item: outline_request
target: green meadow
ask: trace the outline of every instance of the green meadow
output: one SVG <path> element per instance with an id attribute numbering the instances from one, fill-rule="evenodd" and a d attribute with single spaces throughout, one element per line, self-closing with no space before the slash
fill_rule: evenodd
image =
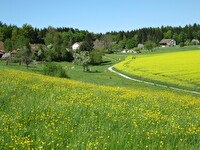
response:
<path id="1" fill-rule="evenodd" d="M 91 72 L 83 72 L 81 67 L 71 63 L 63 62 L 58 63 L 67 71 L 69 79 L 52 77 L 43 75 L 42 71 L 44 64 L 32 65 L 27 70 L 25 65 L 20 66 L 14 63 L 7 65 L 3 62 L 0 62 L 0 86 L 1 90 L 0 99 L 0 149 L 17 149 L 21 150 L 30 149 L 57 149 L 92 150 L 96 149 L 119 150 L 142 150 L 146 149 L 151 150 L 160 149 L 169 150 L 173 149 L 178 150 L 200 149 L 200 129 L 199 125 L 200 117 L 200 99 L 199 95 L 170 89 L 162 87 L 158 87 L 128 80 L 107 70 L 108 67 L 125 61 L 131 57 L 149 58 L 173 54 L 171 48 L 161 48 L 153 53 L 131 54 L 110 54 L 104 56 L 104 63 L 99 66 L 90 66 Z M 198 47 L 185 47 L 183 48 L 174 48 L 178 53 L 197 52 Z M 197 79 L 195 84 L 199 84 Z M 124 68 L 120 68 L 124 72 Z"/>

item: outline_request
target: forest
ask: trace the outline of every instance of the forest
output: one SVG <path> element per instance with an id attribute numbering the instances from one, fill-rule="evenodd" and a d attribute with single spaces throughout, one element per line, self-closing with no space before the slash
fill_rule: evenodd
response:
<path id="1" fill-rule="evenodd" d="M 192 25 L 187 25 L 184 27 L 178 26 L 180 27 L 164 26 L 155 28 L 151 27 L 147 28 L 143 28 L 130 31 L 113 31 L 105 33 L 91 33 L 88 31 L 65 27 L 58 27 L 56 28 L 50 27 L 39 29 L 41 28 L 35 28 L 28 24 L 24 24 L 22 27 L 18 27 L 15 25 L 8 25 L 0 21 L 0 41 L 4 41 L 7 39 L 12 39 L 14 42 L 18 36 L 22 35 L 29 39 L 30 43 L 36 43 L 45 44 L 45 38 L 47 34 L 52 28 L 56 31 L 63 34 L 61 36 L 65 36 L 67 41 L 71 44 L 75 42 L 79 42 L 84 40 L 86 34 L 90 33 L 92 36 L 93 41 L 98 40 L 103 40 L 105 35 L 110 36 L 109 38 L 110 42 L 115 42 L 115 44 L 123 43 L 124 42 L 128 42 L 128 40 L 135 39 L 136 44 L 140 43 L 144 43 L 148 41 L 150 41 L 154 42 L 158 44 L 161 39 L 166 38 L 172 38 L 176 40 L 178 44 L 181 42 L 191 41 L 192 39 L 196 39 L 200 40 L 200 25 L 195 23 Z"/>

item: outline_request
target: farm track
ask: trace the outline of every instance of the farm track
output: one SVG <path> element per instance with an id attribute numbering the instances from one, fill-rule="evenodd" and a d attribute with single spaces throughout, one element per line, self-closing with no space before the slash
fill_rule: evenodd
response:
<path id="1" fill-rule="evenodd" d="M 154 82 L 149 82 L 137 79 L 132 78 L 123 74 L 113 70 L 113 67 L 116 65 L 114 65 L 110 67 L 109 66 L 108 70 L 125 78 L 131 80 L 142 83 L 149 84 L 150 85 L 162 87 L 172 89 L 182 91 L 195 94 L 199 94 L 200 96 L 200 92 L 193 91 L 189 90 L 186 90 L 179 88 L 172 87 L 159 84 L 153 83 Z"/>

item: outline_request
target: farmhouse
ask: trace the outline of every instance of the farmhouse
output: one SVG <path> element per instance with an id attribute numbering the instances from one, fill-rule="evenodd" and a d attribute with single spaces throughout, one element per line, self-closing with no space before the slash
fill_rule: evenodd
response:
<path id="1" fill-rule="evenodd" d="M 159 42 L 161 47 L 171 47 L 176 46 L 176 41 L 173 39 L 163 39 Z"/>
<path id="2" fill-rule="evenodd" d="M 80 47 L 83 42 L 77 42 L 72 45 L 72 50 L 76 50 L 80 48 Z"/>

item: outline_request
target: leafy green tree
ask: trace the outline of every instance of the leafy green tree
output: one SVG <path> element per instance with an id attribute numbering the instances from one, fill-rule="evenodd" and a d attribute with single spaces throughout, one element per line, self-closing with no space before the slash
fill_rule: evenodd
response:
<path id="1" fill-rule="evenodd" d="M 126 48 L 126 42 L 127 41 L 123 40 L 121 41 L 120 41 L 118 45 L 119 45 L 119 49 L 122 50 Z"/>
<path id="2" fill-rule="evenodd" d="M 79 51 L 86 51 L 91 52 L 92 51 L 94 46 L 92 38 L 92 35 L 91 34 L 87 34 L 85 39 L 83 43 L 81 45 L 79 49 Z"/>
<path id="3" fill-rule="evenodd" d="M 157 45 L 153 42 L 149 41 L 147 43 L 146 41 L 145 47 L 148 51 L 152 52 L 152 51 L 156 46 Z"/>
<path id="4" fill-rule="evenodd" d="M 181 42 L 179 40 L 179 35 L 176 33 L 173 34 L 173 39 L 176 40 L 177 43 Z"/>
<path id="5" fill-rule="evenodd" d="M 0 28 L 0 41 L 3 41 L 4 40 L 4 36 L 1 26 Z"/>
<path id="6" fill-rule="evenodd" d="M 7 39 L 11 39 L 12 35 L 12 28 L 14 28 L 10 25 L 11 26 L 3 25 L 1 28 L 3 35 L 4 39 L 2 40 L 5 41 Z"/>
<path id="7" fill-rule="evenodd" d="M 68 61 L 69 62 L 73 61 L 73 56 L 71 51 L 67 48 L 62 47 L 61 52 L 62 61 Z"/>
<path id="8" fill-rule="evenodd" d="M 196 32 L 196 39 L 200 40 L 200 30 Z"/>
<path id="9" fill-rule="evenodd" d="M 113 39 L 111 35 L 102 35 L 100 40 L 102 41 L 104 45 L 104 49 L 107 50 L 107 49 L 111 49 L 112 45 L 112 43 Z"/>
<path id="10" fill-rule="evenodd" d="M 180 42 L 179 46 L 180 44 L 180 47 L 184 47 L 185 46 L 184 42 Z"/>
<path id="11" fill-rule="evenodd" d="M 50 27 L 49 26 L 47 33 L 46 32 L 45 42 L 47 46 L 52 45 L 49 52 L 45 52 L 45 56 L 47 61 L 72 61 L 73 59 L 73 57 L 70 51 L 69 50 L 69 46 L 70 48 L 72 43 L 73 38 L 73 34 L 71 30 L 68 31 L 70 32 L 65 32 L 61 33 L 56 31 L 54 28 Z M 68 48 L 68 52 L 67 50 Z"/>
<path id="12" fill-rule="evenodd" d="M 45 42 L 44 41 L 46 34 L 47 30 L 45 27 L 44 29 L 40 29 L 37 34 L 37 42 L 38 40 L 37 44 L 38 43 L 44 44 Z"/>
<path id="13" fill-rule="evenodd" d="M 128 40 L 127 39 L 126 45 L 126 49 L 131 49 L 135 47 L 137 47 L 138 43 L 138 35 L 136 35 L 138 34 L 134 35 L 134 37 Z"/>
<path id="14" fill-rule="evenodd" d="M 75 64 L 83 66 L 83 71 L 85 71 L 83 72 L 88 71 L 88 66 L 90 62 L 90 58 L 89 53 L 88 51 L 79 51 L 81 52 L 74 53 L 73 57 L 74 55 L 74 61 L 73 61 Z"/>
<path id="15" fill-rule="evenodd" d="M 181 32 L 178 37 L 179 41 L 179 42 L 183 42 L 183 44 L 186 40 L 186 34 L 183 32 Z"/>
<path id="16" fill-rule="evenodd" d="M 173 36 L 173 34 L 171 30 L 168 30 L 168 31 L 164 33 L 164 38 L 169 39 L 171 39 Z"/>
<path id="17" fill-rule="evenodd" d="M 63 32 L 62 35 L 62 42 L 64 47 L 67 48 L 71 48 L 71 43 L 70 42 L 72 39 L 72 32 Z"/>
<path id="18" fill-rule="evenodd" d="M 4 45 L 4 49 L 6 53 L 10 53 L 12 49 L 13 45 L 12 47 L 13 44 L 11 40 L 10 39 L 6 39 Z M 6 59 L 6 65 L 8 65 L 8 63 L 11 57 L 9 54 L 5 59 Z"/>
<path id="19" fill-rule="evenodd" d="M 12 50 L 12 46 L 13 44 L 11 39 L 6 39 L 4 45 L 5 52 L 10 52 Z"/>
<path id="20" fill-rule="evenodd" d="M 77 51 L 85 51 L 89 52 L 93 50 L 92 49 L 88 42 L 83 42 L 80 46 L 79 50 Z"/>
<path id="21" fill-rule="evenodd" d="M 21 65 L 21 64 L 23 61 L 24 50 L 23 52 L 24 47 L 30 47 L 29 43 L 29 39 L 24 37 L 23 35 L 17 35 L 16 39 L 13 41 L 13 49 L 17 50 L 17 53 L 15 54 L 13 59 Z"/>
<path id="22" fill-rule="evenodd" d="M 39 44 L 37 49 L 36 50 L 37 56 L 39 60 L 43 60 L 44 58 L 45 57 L 43 48 L 41 44 Z"/>
<path id="23" fill-rule="evenodd" d="M 85 42 L 89 43 L 89 44 L 92 48 L 94 46 L 93 42 L 93 38 L 91 33 L 88 33 L 87 35 L 86 33 Z"/>
<path id="24" fill-rule="evenodd" d="M 55 50 L 53 49 L 48 49 L 48 50 L 44 52 L 46 62 L 47 61 L 48 62 L 55 61 L 57 58 L 57 54 Z"/>
<path id="25" fill-rule="evenodd" d="M 55 28 L 51 27 L 48 27 L 44 40 L 46 45 L 54 44 L 53 43 L 53 39 L 56 31 Z"/>
<path id="26" fill-rule="evenodd" d="M 17 62 L 18 60 L 20 65 L 22 61 L 23 62 L 26 64 L 28 70 L 28 67 L 32 60 L 32 53 L 31 48 L 29 43 L 29 39 L 24 37 L 24 36 L 19 35 L 16 40 L 15 43 L 15 48 L 19 50 L 18 51 L 16 55 L 15 54 L 15 59 L 17 59 Z"/>
<path id="27" fill-rule="evenodd" d="M 18 34 L 19 36 L 18 28 L 16 27 L 14 27 L 12 31 L 12 37 L 11 39 L 14 43 L 17 39 Z"/>
<path id="28" fill-rule="evenodd" d="M 117 44 L 121 41 L 123 40 L 123 34 L 121 32 L 121 35 L 119 31 L 119 34 L 115 35 L 114 38 L 114 42 L 115 40 Z"/>
<path id="29" fill-rule="evenodd" d="M 20 66 L 22 63 L 22 51 L 20 50 L 19 49 L 15 55 L 14 54 L 13 61 L 19 63 Z"/>
<path id="30" fill-rule="evenodd" d="M 119 51 L 123 50 L 122 49 L 119 43 L 117 44 L 116 42 L 113 46 L 113 50 L 116 52 Z"/>
<path id="31" fill-rule="evenodd" d="M 74 33 L 72 37 L 74 38 L 72 38 L 74 42 L 77 41 L 83 41 L 85 36 L 83 33 L 78 32 Z M 87 35 L 86 34 L 86 36 L 87 36 Z"/>
<path id="32" fill-rule="evenodd" d="M 30 42 L 28 38 L 26 38 L 22 35 L 17 35 L 16 39 L 13 44 L 13 48 L 15 49 L 19 49 L 25 46 L 26 45 L 30 44 L 28 43 Z"/>
<path id="33" fill-rule="evenodd" d="M 90 63 L 95 65 L 96 64 L 100 64 L 102 61 L 102 57 L 103 59 L 104 52 L 99 50 L 94 49 L 94 51 L 93 49 L 90 53 Z"/>
<path id="34" fill-rule="evenodd" d="M 30 39 L 28 40 L 32 43 L 34 40 L 33 41 L 34 37 L 34 33 L 35 35 L 33 27 L 31 25 L 25 24 L 22 26 L 22 31 L 21 29 L 22 34 L 25 38 Z"/>
<path id="35" fill-rule="evenodd" d="M 133 39 L 129 39 L 128 41 L 127 39 L 126 45 L 126 49 L 130 49 L 134 48 L 134 44 L 132 40 Z"/>
<path id="36" fill-rule="evenodd" d="M 55 32 L 54 34 L 53 41 L 53 48 L 54 50 L 57 54 L 57 61 L 61 61 L 61 55 L 62 55 L 61 51 L 62 47 L 62 43 L 61 34 L 59 32 Z"/>
<path id="37" fill-rule="evenodd" d="M 60 32 L 57 32 L 54 28 L 50 27 L 49 26 L 45 39 L 45 44 L 48 45 L 52 45 L 52 49 L 54 52 L 52 53 L 47 54 L 52 58 L 47 60 L 60 61 L 61 61 L 62 57 L 62 54 L 61 49 L 62 49 L 64 45 L 63 44 L 62 36 Z M 52 57 L 52 54 L 54 54 L 55 51 L 56 54 L 57 55 Z"/>
<path id="38" fill-rule="evenodd" d="M 32 52 L 29 44 L 26 45 L 21 48 L 20 47 L 22 61 L 26 64 L 28 70 L 29 65 L 32 61 Z"/>

